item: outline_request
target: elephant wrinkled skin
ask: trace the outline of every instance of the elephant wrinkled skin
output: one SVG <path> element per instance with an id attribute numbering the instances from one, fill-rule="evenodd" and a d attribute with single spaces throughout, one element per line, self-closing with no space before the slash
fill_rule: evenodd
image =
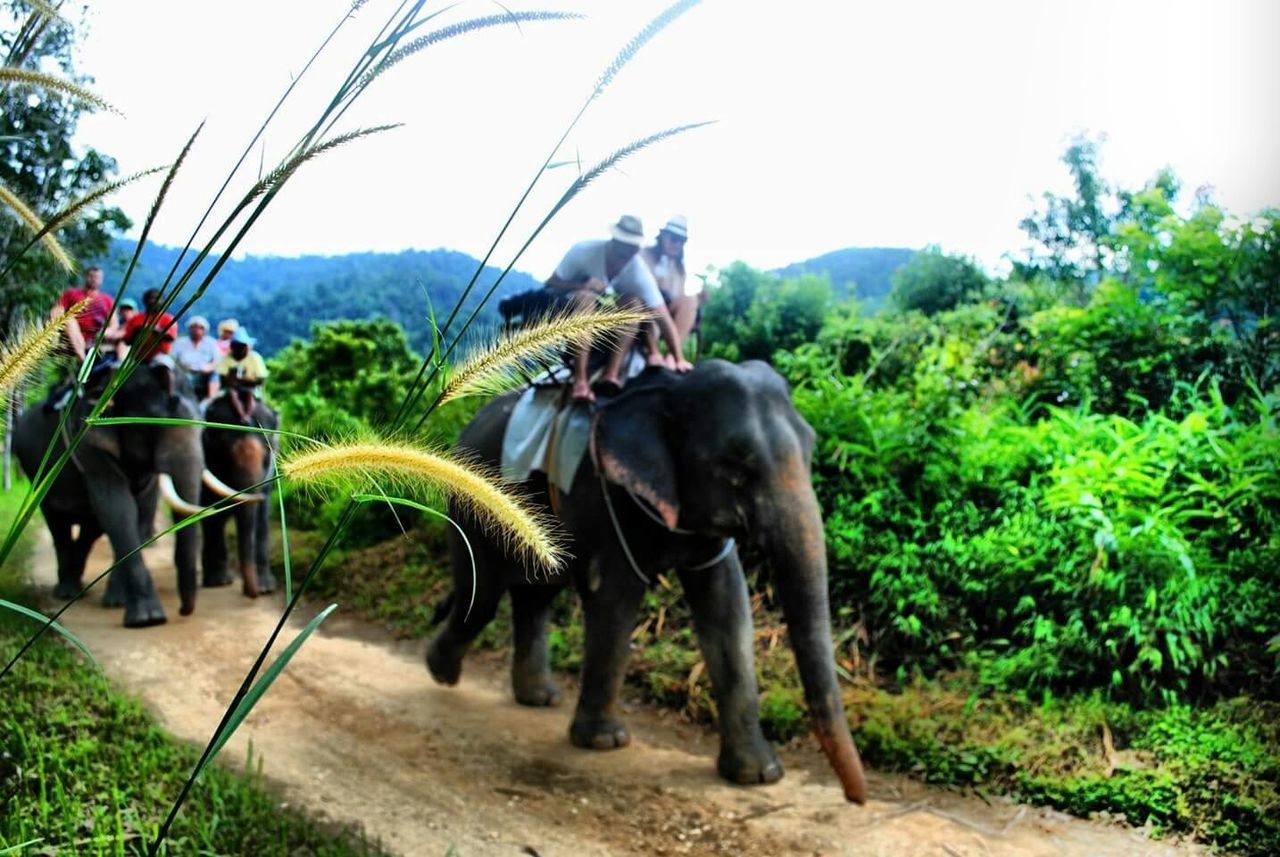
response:
<path id="1" fill-rule="evenodd" d="M 673 568 L 679 573 L 716 700 L 722 741 L 717 767 L 724 778 L 742 784 L 776 781 L 783 767 L 760 728 L 749 595 L 736 549 L 723 552 L 726 537 L 759 548 L 771 568 L 817 736 L 850 801 L 865 801 L 865 778 L 843 712 L 834 670 L 823 524 L 809 474 L 815 434 L 794 409 L 785 381 L 763 362 L 735 365 L 711 359 L 686 376 L 652 369 L 632 380 L 622 394 L 596 408 L 591 439 L 595 462 L 584 460 L 570 492 L 556 503 L 573 558 L 558 579 L 522 565 L 457 503 L 450 511 L 466 532 L 475 555 L 476 592 L 471 608 L 472 564 L 463 540 L 453 537 L 454 594 L 445 625 L 427 647 L 427 666 L 437 682 L 456 684 L 466 648 L 494 615 L 501 595 L 510 590 L 514 628 L 513 685 L 516 700 L 527 705 L 554 705 L 559 695 L 548 666 L 547 615 L 559 589 L 572 582 L 582 598 L 586 639 L 579 700 L 569 733 L 575 746 L 598 749 L 622 747 L 630 741 L 616 704 L 629 656 L 630 634 L 648 581 Z M 489 402 L 463 432 L 457 446 L 491 464 L 498 464 L 504 430 L 516 400 L 514 393 Z M 538 502 L 548 503 L 546 480 L 539 476 L 525 487 Z M 628 545 L 622 547 L 610 518 L 612 506 Z"/>
<path id="2" fill-rule="evenodd" d="M 166 616 L 140 552 L 122 559 L 153 534 L 157 497 L 166 486 L 177 490 L 177 514 L 189 514 L 199 494 L 203 464 L 199 427 L 188 426 L 123 425 L 91 428 L 40 504 L 57 554 L 58 578 L 55 595 L 70 599 L 81 590 L 86 559 L 95 539 L 106 533 L 119 566 L 111 574 L 103 601 L 106 606 L 125 606 L 124 623 L 127 627 L 142 627 L 164 623 Z M 103 416 L 198 418 L 196 404 L 187 380 L 158 365 L 141 364 L 115 394 Z M 25 473 L 33 478 L 58 427 L 60 414 L 40 405 L 25 410 L 14 426 L 14 447 Z M 193 525 L 175 534 L 175 558 L 182 615 L 189 615 L 195 608 L 198 531 Z M 88 400 L 80 399 L 68 419 L 68 438 L 80 427 L 91 406 Z M 85 396 L 100 392 L 112 370 L 104 369 L 95 375 Z M 54 456 L 65 448 L 64 438 L 56 438 Z"/>

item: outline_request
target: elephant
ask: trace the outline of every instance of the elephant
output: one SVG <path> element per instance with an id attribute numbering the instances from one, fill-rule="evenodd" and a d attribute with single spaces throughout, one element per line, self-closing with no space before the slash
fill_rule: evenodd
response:
<path id="1" fill-rule="evenodd" d="M 119 566 L 111 573 L 103 603 L 108 607 L 124 606 L 124 626 L 132 628 L 163 624 L 167 618 L 140 552 L 124 558 L 153 535 L 158 495 L 163 496 L 181 518 L 201 511 L 191 500 L 198 498 L 204 465 L 198 426 L 123 425 L 90 427 L 42 501 L 41 508 L 54 544 L 58 568 L 57 597 L 72 598 L 81 590 L 87 556 L 96 539 L 106 533 Z M 198 415 L 193 393 L 184 376 L 159 363 L 143 363 L 136 368 L 114 394 L 102 416 L 197 419 Z M 30 407 L 14 424 L 14 447 L 25 473 L 34 480 L 50 442 L 54 441 L 54 455 L 60 455 L 117 368 L 106 365 L 92 373 L 84 395 L 72 404 L 64 436 L 57 437 L 61 414 L 48 405 Z M 196 604 L 196 569 L 199 534 L 194 526 L 177 531 L 175 552 L 181 615 L 191 615 Z M 73 538 L 72 531 L 77 524 L 80 532 Z"/>
<path id="2" fill-rule="evenodd" d="M 468 645 L 493 617 L 502 593 L 511 592 L 514 644 L 511 678 L 516 701 L 528 705 L 554 705 L 560 695 L 549 670 L 547 620 L 550 603 L 571 581 L 582 598 L 585 645 L 579 697 L 568 735 L 575 746 L 592 749 L 622 748 L 631 740 L 617 708 L 636 614 L 650 580 L 674 567 L 681 581 L 717 706 L 722 741 L 716 766 L 721 777 L 738 784 L 772 783 L 783 775 L 782 763 L 760 729 L 749 595 L 736 544 L 757 547 L 772 571 L 816 735 L 849 800 L 864 803 L 866 786 L 860 759 L 849 731 L 835 677 L 823 521 L 810 476 L 815 433 L 793 407 L 787 383 L 766 363 L 706 360 L 685 376 L 652 367 L 628 382 L 622 393 L 598 403 L 592 415 L 589 449 L 567 494 L 549 491 L 546 478 L 537 473 L 522 488 L 533 502 L 553 509 L 564 529 L 571 559 L 558 577 L 524 565 L 460 503 L 449 509 L 468 537 L 452 536 L 453 597 L 443 608 L 444 624 L 426 648 L 427 669 L 438 683 L 456 684 Z M 519 394 L 507 394 L 486 404 L 459 436 L 458 450 L 493 466 L 499 463 L 504 431 Z"/>
<path id="3" fill-rule="evenodd" d="M 253 489 L 264 502 L 246 502 L 204 519 L 202 557 L 203 585 L 207 587 L 224 586 L 233 582 L 228 568 L 225 528 L 228 519 L 235 517 L 239 566 L 242 578 L 242 592 L 249 597 L 275 592 L 277 584 L 271 572 L 268 556 L 268 538 L 271 486 L 261 484 L 272 475 L 278 450 L 273 435 L 205 426 L 203 437 L 203 447 L 206 465 L 215 480 L 207 480 L 200 501 L 208 507 L 230 491 Z M 239 424 L 238 415 L 225 395 L 213 400 L 206 409 L 205 420 L 211 423 Z M 252 415 L 257 425 L 269 429 L 278 428 L 278 416 L 259 400 Z"/>

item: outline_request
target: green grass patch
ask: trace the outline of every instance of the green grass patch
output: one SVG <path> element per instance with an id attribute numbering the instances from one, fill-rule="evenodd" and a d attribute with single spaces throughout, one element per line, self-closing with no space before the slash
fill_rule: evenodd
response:
<path id="1" fill-rule="evenodd" d="M 947 673 L 931 679 L 872 682 L 857 660 L 853 630 L 836 629 L 837 644 L 849 654 L 838 661 L 854 681 L 844 681 L 846 705 L 857 742 L 868 763 L 880 769 L 902 772 L 934 785 L 1003 794 L 1086 817 L 1101 812 L 1166 833 L 1189 833 L 1223 850 L 1247 855 L 1280 854 L 1280 704 L 1240 698 L 1202 707 L 1183 705 L 1144 709 L 1093 694 L 1058 698 L 994 692 L 972 672 Z M 336 557 L 316 585 L 317 597 L 339 596 L 400 639 L 430 636 L 430 617 L 451 586 L 442 527 L 430 522 L 397 539 Z M 646 700 L 677 709 L 693 721 L 712 722 L 716 710 L 677 582 L 662 577 L 658 588 L 648 594 L 633 637 L 636 645 L 627 681 Z M 781 621 L 765 588 L 753 598 L 763 725 L 771 740 L 786 742 L 809 732 L 802 691 Z M 577 599 L 569 594 L 556 601 L 549 641 L 554 668 L 574 672 L 581 666 L 582 630 Z M 509 611 L 505 605 L 477 642 L 477 648 L 503 651 L 510 643 Z M 320 539 L 290 530 L 296 566 L 315 551 Z"/>
<path id="2" fill-rule="evenodd" d="M 32 842 L 14 853 L 38 855 L 143 855 L 198 758 L 198 750 L 170 739 L 135 699 L 113 691 L 103 674 L 59 638 L 49 634 L 27 652 L 0 686 L 0 850 Z M 385 854 L 358 831 L 322 823 L 297 810 L 284 808 L 266 786 L 259 766 L 240 774 L 214 765 L 207 769 L 175 822 L 162 853 L 173 854 L 349 856 Z M 25 581 L 40 520 L 35 518 L 0 572 L 0 597 L 22 603 L 29 595 Z M 8 661 L 38 626 L 33 620 L 0 610 L 0 664 Z M 7 527 L 21 490 L 0 495 L 0 526 Z"/>
<path id="3" fill-rule="evenodd" d="M 48 639 L 31 648 L 4 682 L 4 718 L 0 722 L 0 849 L 39 839 L 29 854 L 131 855 L 144 853 L 199 755 L 194 748 L 174 742 L 136 700 L 113 691 L 102 675 L 61 641 Z M 238 855 L 376 855 L 385 853 L 355 830 L 327 825 L 295 810 L 284 808 L 265 786 L 259 767 L 240 774 L 216 766 L 208 768 L 175 822 L 163 853 Z M 0 617 L 0 658 L 9 659 L 21 644 L 32 623 L 15 617 Z"/>

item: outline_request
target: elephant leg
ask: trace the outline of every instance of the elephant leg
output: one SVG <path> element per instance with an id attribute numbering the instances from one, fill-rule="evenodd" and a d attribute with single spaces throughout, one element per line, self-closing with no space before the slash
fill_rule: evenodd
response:
<path id="1" fill-rule="evenodd" d="M 559 703 L 560 687 L 552 680 L 549 664 L 547 622 L 550 606 L 560 591 L 560 587 L 546 586 L 516 586 L 510 589 L 514 631 L 514 652 L 512 666 L 512 684 L 516 702 L 531 706 L 550 706 Z"/>
<path id="2" fill-rule="evenodd" d="M 128 627 L 145 627 L 165 623 L 167 618 L 140 553 L 134 553 L 111 573 L 104 604 L 117 607 L 114 596 L 122 595 L 125 608 L 124 625 Z M 103 530 L 109 538 L 117 562 L 138 547 L 138 510 L 130 495 L 123 498 L 123 502 L 114 502 L 115 498 L 91 492 L 90 497 L 94 512 Z"/>
<path id="3" fill-rule="evenodd" d="M 74 568 L 78 576 L 82 578 L 89 554 L 97 540 L 103 535 L 103 531 L 97 520 L 91 517 L 81 523 L 78 534 L 74 543 Z"/>
<path id="4" fill-rule="evenodd" d="M 225 537 L 225 529 L 229 514 L 224 512 L 205 518 L 202 522 L 202 550 L 203 586 L 212 588 L 229 585 L 232 581 L 227 565 L 227 553 Z"/>
<path id="5" fill-rule="evenodd" d="M 255 507 L 254 546 L 254 556 L 258 577 L 258 591 L 263 594 L 274 593 L 279 586 L 271 570 L 269 555 L 269 525 L 272 508 L 270 502 L 271 498 L 268 492 L 264 501 Z"/>
<path id="6" fill-rule="evenodd" d="M 709 569 L 697 571 L 680 571 L 680 577 L 686 600 L 691 609 L 698 641 L 711 683 L 718 711 L 721 745 L 717 766 L 722 777 L 734 783 L 749 784 L 775 782 L 783 776 L 783 767 L 776 753 L 761 731 L 758 707 L 759 694 L 754 663 L 752 621 L 749 597 L 743 572 L 735 554 Z"/>
<path id="7" fill-rule="evenodd" d="M 430 642 L 426 654 L 426 665 L 436 682 L 447 685 L 455 685 L 460 677 L 462 660 L 471 642 L 492 619 L 505 588 L 496 572 L 500 562 L 492 546 L 478 538 L 471 541 L 475 549 L 475 591 L 474 604 L 470 596 L 472 589 L 470 556 L 464 558 L 465 548 L 460 546 L 458 537 L 451 537 L 451 551 L 453 556 L 454 584 L 451 609 L 444 626 Z"/>
<path id="8" fill-rule="evenodd" d="M 242 592 L 246 597 L 255 598 L 259 595 L 258 572 L 255 556 L 254 539 L 256 531 L 256 505 L 240 504 L 234 510 L 236 525 L 238 561 L 242 580 Z"/>
<path id="9" fill-rule="evenodd" d="M 629 731 L 617 716 L 617 702 L 630 654 L 630 637 L 645 587 L 626 568 L 625 560 L 618 556 L 613 566 L 614 574 L 605 575 L 594 593 L 589 586 L 580 587 L 584 607 L 585 647 L 580 693 L 574 718 L 570 728 L 570 740 L 576 746 L 591 749 L 611 749 L 627 746 L 630 741 Z"/>
<path id="10" fill-rule="evenodd" d="M 76 596 L 83 586 L 83 561 L 77 562 L 76 542 L 72 537 L 72 520 L 68 515 L 45 510 L 44 516 L 54 544 L 57 566 L 57 582 L 54 588 L 54 595 L 59 598 L 70 599 Z"/>

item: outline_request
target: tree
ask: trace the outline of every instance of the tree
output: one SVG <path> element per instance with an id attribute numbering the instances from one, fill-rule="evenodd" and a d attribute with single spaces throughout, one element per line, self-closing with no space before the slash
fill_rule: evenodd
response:
<path id="1" fill-rule="evenodd" d="M 1061 159 L 1068 167 L 1075 190 L 1075 197 L 1058 196 L 1047 191 L 1043 195 L 1044 206 L 1020 221 L 1020 227 L 1039 246 L 1028 249 L 1026 262 L 1017 265 L 1020 274 L 1027 278 L 1040 274 L 1075 285 L 1082 299 L 1089 284 L 1095 284 L 1107 269 L 1109 238 L 1120 203 L 1112 187 L 1100 176 L 1098 166 L 1100 141 L 1081 135 L 1071 141 Z"/>
<path id="2" fill-rule="evenodd" d="M 832 301 L 832 289 L 828 279 L 810 274 L 784 279 L 737 262 L 721 270 L 718 283 L 704 311 L 703 330 L 709 344 L 711 354 L 733 360 L 746 359 L 772 360 L 774 353 L 781 349 L 789 350 L 814 339 L 821 328 Z"/>
<path id="3" fill-rule="evenodd" d="M 931 315 L 950 309 L 980 294 L 987 283 L 987 277 L 976 264 L 967 258 L 945 254 L 937 245 L 930 245 L 912 257 L 908 263 L 894 273 L 891 300 L 902 310 L 915 310 Z"/>
<path id="4" fill-rule="evenodd" d="M 116 161 L 91 147 L 81 150 L 72 143 L 80 115 L 94 108 L 81 100 L 56 91 L 12 83 L 0 84 L 0 182 L 44 219 L 54 214 L 116 174 Z M 12 211 L 0 207 L 0 269 L 11 268 L 0 284 L 0 333 L 10 329 L 16 317 L 44 313 L 67 282 L 68 276 L 39 245 L 19 256 L 34 236 L 29 226 Z M 26 3 L 10 0 L 0 7 L 0 50 L 7 66 L 37 71 L 57 67 L 65 79 L 80 85 L 91 79 L 75 72 L 73 61 L 74 33 L 70 23 L 29 11 Z M 121 210 L 98 203 L 87 207 L 59 233 L 59 239 L 72 257 L 81 259 L 106 255 L 113 233 L 133 225 Z"/>

